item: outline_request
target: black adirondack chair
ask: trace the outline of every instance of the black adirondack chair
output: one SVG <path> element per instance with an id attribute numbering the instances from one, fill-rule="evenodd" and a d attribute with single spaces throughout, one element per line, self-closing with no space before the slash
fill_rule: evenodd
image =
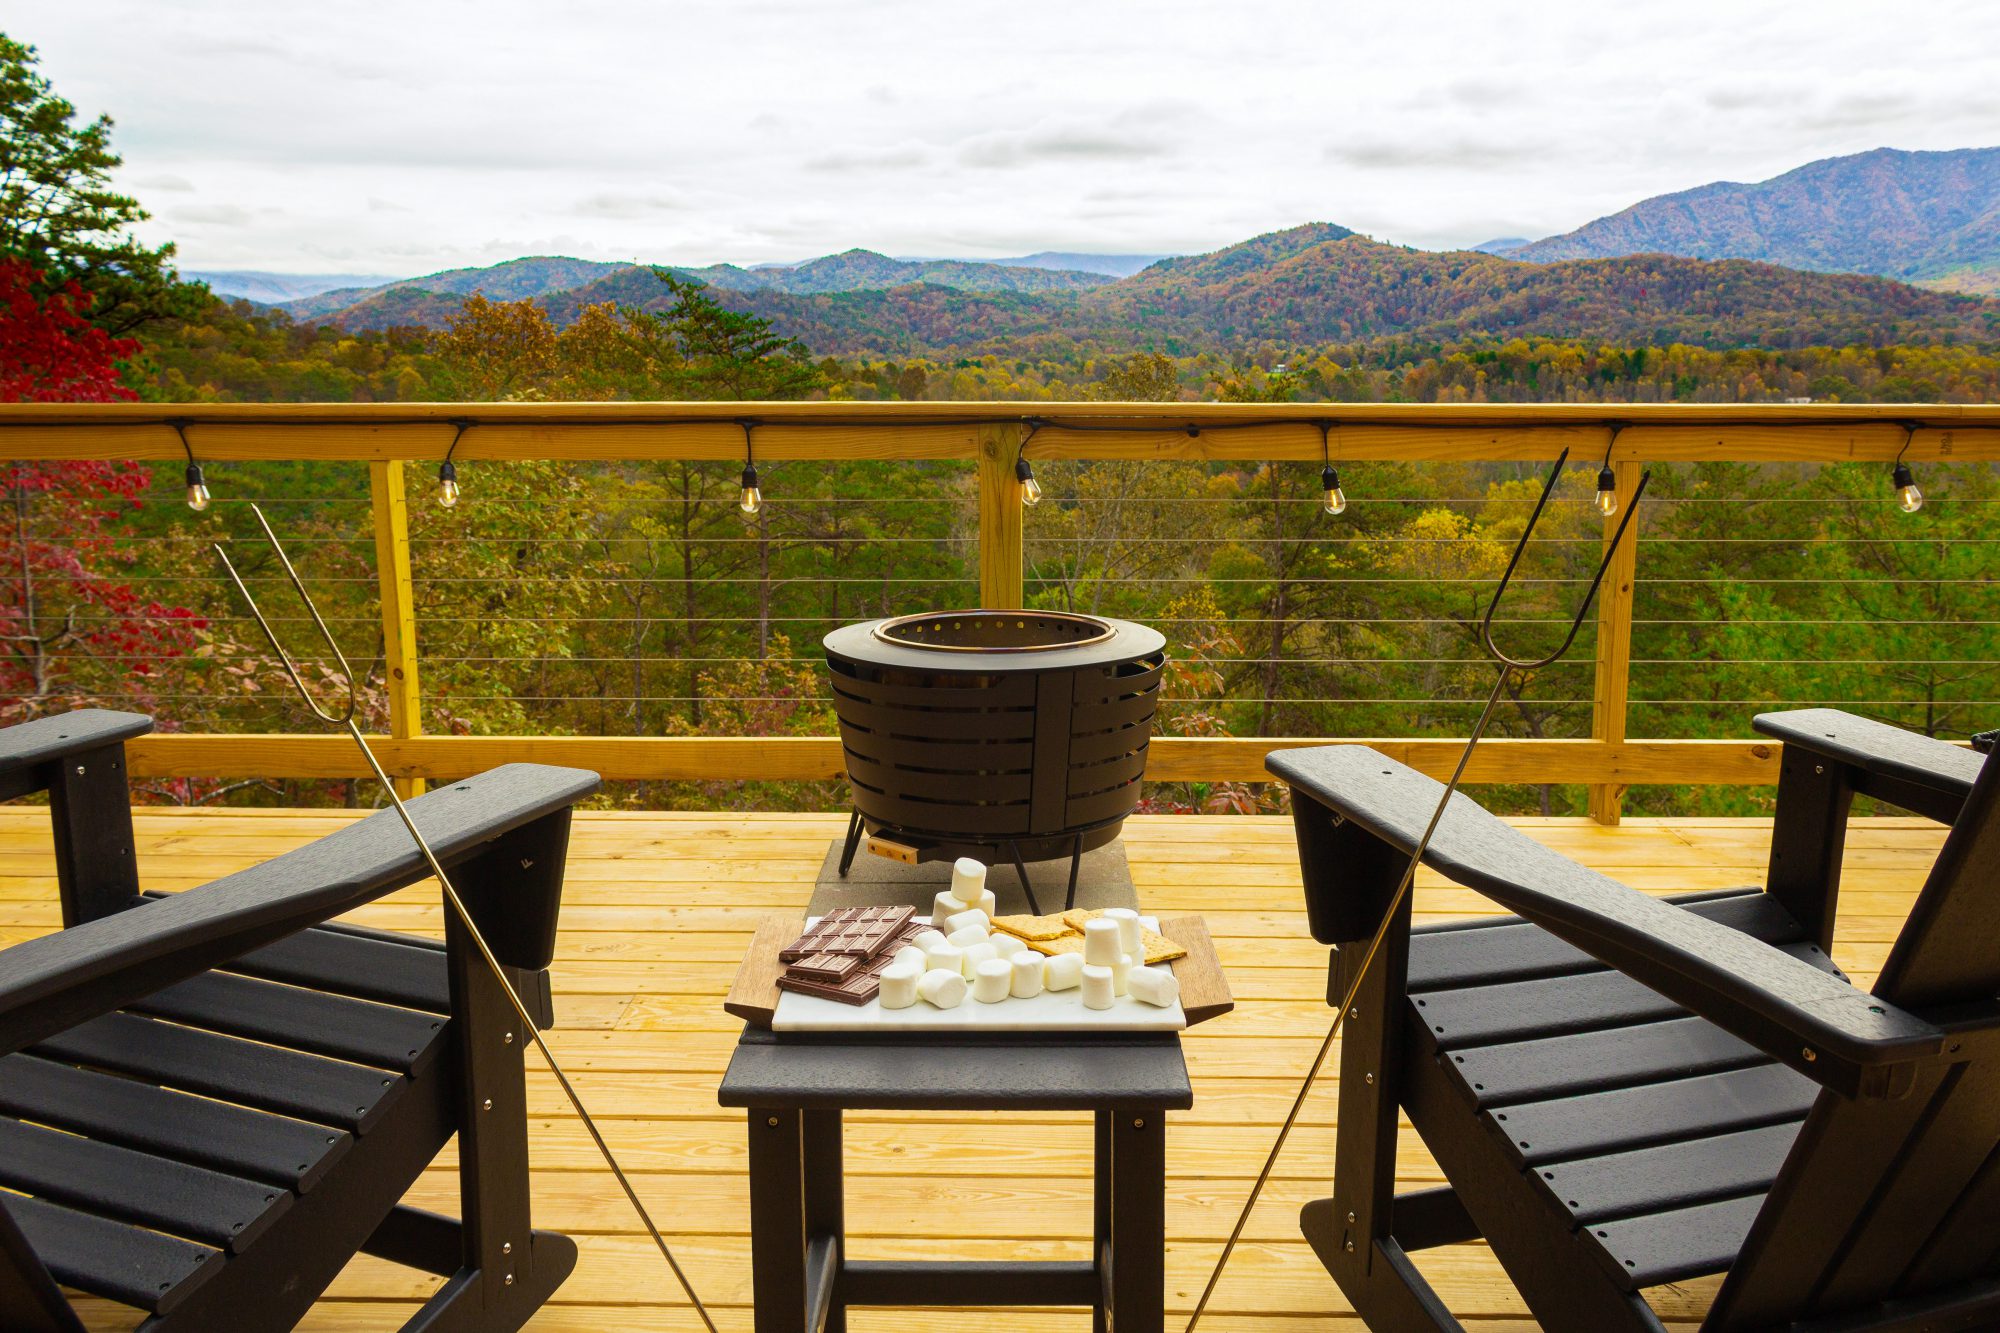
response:
<path id="1" fill-rule="evenodd" d="M 395 812 L 383 812 L 275 859 L 182 894 L 140 896 L 122 743 L 152 728 L 140 715 L 88 710 L 0 730 L 0 799 L 46 790 L 51 803 L 64 930 L 0 950 L 0 1329 L 46 1333 L 83 1327 L 58 1284 L 138 1308 L 147 1331 L 291 1329 L 352 1256 L 362 1251 L 446 1278 L 406 1329 L 517 1329 L 572 1271 L 577 1251 L 567 1237 L 530 1228 L 523 1045 L 517 1014 L 461 925 L 446 914 L 446 944 L 324 922 L 428 873 Z M 544 1018 L 571 804 L 597 787 L 594 773 L 512 764 L 420 797 L 409 808 L 461 890 L 487 941 Z M 398 1202 L 454 1133 L 458 1137 L 464 1219 L 445 1218 Z"/>
<path id="2" fill-rule="evenodd" d="M 1408 1257 L 1411 1251 L 1484 1237 L 1545 1329 L 1598 1332 L 1662 1328 L 1642 1290 L 1728 1270 L 1702 1328 L 1804 1332 L 2000 1328 L 2000 768 L 1977 754 L 1827 709 L 1760 715 L 1756 728 L 1785 742 L 1766 887 L 1656 899 L 1570 861 L 1456 795 L 1425 862 L 1520 915 L 1411 930 L 1407 900 L 1345 1020 L 1333 1195 L 1302 1210 L 1306 1237 L 1373 1330 L 1459 1328 Z M 1275 754 L 1269 768 L 1291 786 L 1312 933 L 1335 948 L 1330 991 L 1338 1003 L 1441 793 L 1441 785 L 1363 747 L 1326 747 Z M 1872 994 L 1853 988 L 1829 962 L 1846 819 L 1857 793 L 1951 824 L 1951 831 Z M 1448 1187 L 1394 1194 L 1399 1104 L 1444 1171 Z"/>

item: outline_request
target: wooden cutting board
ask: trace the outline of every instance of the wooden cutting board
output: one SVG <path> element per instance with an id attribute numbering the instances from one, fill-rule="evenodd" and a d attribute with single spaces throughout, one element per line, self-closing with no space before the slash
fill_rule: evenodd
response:
<path id="1" fill-rule="evenodd" d="M 761 920 L 723 1006 L 727 1012 L 753 1025 L 769 1029 L 781 994 L 776 982 L 784 969 L 778 953 L 804 929 L 799 918 L 775 916 Z M 1189 1027 L 1231 1011 L 1234 1004 L 1204 920 L 1197 915 L 1161 920 L 1157 931 L 1189 951 L 1170 965 L 1179 985 Z"/>

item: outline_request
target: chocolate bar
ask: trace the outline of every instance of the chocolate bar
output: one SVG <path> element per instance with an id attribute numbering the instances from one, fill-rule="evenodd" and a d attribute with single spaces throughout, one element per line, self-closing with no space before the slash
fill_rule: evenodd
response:
<path id="1" fill-rule="evenodd" d="M 854 907 L 835 909 L 819 919 L 779 955 L 781 962 L 792 963 L 814 954 L 830 953 L 872 958 L 902 936 L 914 916 L 914 909 L 907 905 L 896 906 Z"/>
<path id="2" fill-rule="evenodd" d="M 845 981 L 866 965 L 867 960 L 853 955 L 823 952 L 813 954 L 789 964 L 785 974 L 799 979 L 836 984 Z"/>
<path id="3" fill-rule="evenodd" d="M 781 989 L 858 1006 L 875 999 L 879 991 L 881 973 L 893 964 L 893 948 L 883 948 L 875 957 L 859 964 L 850 976 L 839 982 L 821 981 L 795 974 L 796 969 L 789 969 L 777 979 L 777 985 Z"/>

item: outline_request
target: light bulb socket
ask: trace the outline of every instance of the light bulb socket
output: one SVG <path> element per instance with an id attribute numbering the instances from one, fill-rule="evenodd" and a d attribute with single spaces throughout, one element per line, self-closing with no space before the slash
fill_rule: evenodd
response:
<path id="1" fill-rule="evenodd" d="M 742 471 L 740 479 L 740 488 L 746 491 L 759 489 L 760 485 L 757 471 L 754 464 L 747 463 Z"/>
<path id="2" fill-rule="evenodd" d="M 1014 473 L 1018 481 L 1024 484 L 1034 480 L 1033 470 L 1028 460 L 1024 457 L 1017 457 Z"/>
<path id="3" fill-rule="evenodd" d="M 437 475 L 440 484 L 449 483 L 457 483 L 458 475 L 454 463 L 448 459 L 442 462 Z"/>
<path id="4" fill-rule="evenodd" d="M 1329 464 L 1323 467 L 1321 474 L 1321 482 L 1322 490 L 1329 492 L 1340 489 L 1339 477 L 1336 469 Z"/>
<path id="5" fill-rule="evenodd" d="M 189 489 L 205 486 L 205 480 L 202 467 L 197 463 L 190 463 L 185 470 L 185 484 Z"/>
<path id="6" fill-rule="evenodd" d="M 1907 463 L 1897 462 L 1894 466 L 1892 474 L 1892 485 L 1899 489 L 1915 485 L 1912 471 Z"/>
<path id="7" fill-rule="evenodd" d="M 1607 465 L 1601 468 L 1597 480 L 1597 491 L 1602 492 L 1615 492 L 1617 488 L 1617 481 L 1613 469 Z"/>

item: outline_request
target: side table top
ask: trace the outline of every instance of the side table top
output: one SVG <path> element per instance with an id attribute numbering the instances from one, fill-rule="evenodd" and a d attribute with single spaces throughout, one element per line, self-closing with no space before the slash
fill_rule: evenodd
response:
<path id="1" fill-rule="evenodd" d="M 1185 1109 L 1192 1105 L 1192 1091 L 1178 1035 L 996 1035 L 979 1039 L 925 1042 L 902 1037 L 868 1038 L 844 1034 L 802 1039 L 746 1027 L 719 1088 L 718 1103 L 726 1107 L 790 1107 L 832 1109 L 1098 1109 L 1110 1107 Z"/>

